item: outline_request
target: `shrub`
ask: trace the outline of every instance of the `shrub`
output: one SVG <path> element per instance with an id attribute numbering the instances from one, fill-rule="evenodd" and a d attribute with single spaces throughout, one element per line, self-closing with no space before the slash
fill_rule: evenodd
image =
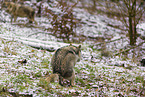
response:
<path id="1" fill-rule="evenodd" d="M 56 36 L 57 38 L 61 38 L 65 41 L 70 42 L 71 38 L 72 40 L 73 38 L 76 34 L 76 28 L 79 24 L 78 20 L 76 18 L 73 13 L 73 9 L 76 5 L 78 3 L 75 3 L 75 4 L 71 6 L 67 4 L 67 3 L 62 0 L 60 1 L 58 1 L 58 3 L 56 7 L 59 7 L 57 8 L 61 10 L 60 11 L 59 13 L 55 13 L 48 9 L 46 9 L 48 13 L 49 12 L 52 15 L 52 19 L 51 23 L 52 27 L 53 31 L 52 29 L 52 34 Z"/>

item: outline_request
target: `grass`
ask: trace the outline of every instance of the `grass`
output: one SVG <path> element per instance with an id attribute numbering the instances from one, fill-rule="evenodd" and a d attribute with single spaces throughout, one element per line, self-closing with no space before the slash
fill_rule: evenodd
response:
<path id="1" fill-rule="evenodd" d="M 76 86 L 74 87 L 62 87 L 57 83 L 49 83 L 45 81 L 48 71 L 50 75 L 51 71 L 50 60 L 52 56 L 52 52 L 49 52 L 35 49 L 16 42 L 14 41 L 8 42 L 11 44 L 7 44 L 7 40 L 1 39 L 0 38 L 0 43 L 3 45 L 8 45 L 9 47 L 6 52 L 2 47 L 0 47 L 1 51 L 1 55 L 4 52 L 8 56 L 2 57 L 1 58 L 0 65 L 1 75 L 2 75 L 0 79 L 1 84 L 0 87 L 1 89 L 0 96 L 8 96 L 13 95 L 9 92 L 15 91 L 13 92 L 18 94 L 17 95 L 21 93 L 26 96 L 26 94 L 36 95 L 39 96 L 53 96 L 55 95 L 71 97 L 72 96 L 86 96 L 90 95 L 95 96 L 101 95 L 99 96 L 117 96 L 121 95 L 134 96 L 143 96 L 145 95 L 142 91 L 143 91 L 145 82 L 144 80 L 145 76 L 143 75 L 145 71 L 141 69 L 139 68 L 141 67 L 133 67 L 137 70 L 127 69 L 123 67 L 115 66 L 111 66 L 106 63 L 102 63 L 105 61 L 94 63 L 88 60 L 83 60 L 82 58 L 82 61 L 76 64 L 75 68 L 76 74 Z M 18 60 L 23 60 L 21 59 L 26 58 L 28 62 L 26 64 L 22 64 L 18 63 Z M 8 53 L 14 50 L 11 48 L 16 48 L 15 50 L 19 49 L 20 50 L 16 53 L 18 54 L 10 54 Z M 85 50 L 85 47 L 82 52 L 82 54 Z M 3 88 L 7 90 L 7 91 L 2 90 Z M 21 49 L 19 48 L 22 47 Z"/>

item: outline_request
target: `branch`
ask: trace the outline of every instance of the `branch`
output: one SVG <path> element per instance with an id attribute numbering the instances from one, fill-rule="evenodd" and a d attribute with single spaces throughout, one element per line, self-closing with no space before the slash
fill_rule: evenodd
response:
<path id="1" fill-rule="evenodd" d="M 132 3 L 131 13 L 135 8 L 133 7 L 136 7 L 136 0 L 132 1 L 133 5 Z"/>
<path id="2" fill-rule="evenodd" d="M 120 15 L 122 16 L 123 22 L 126 27 L 130 27 L 127 25 L 127 22 L 124 15 L 123 16 L 123 12 L 122 9 L 118 6 L 120 10 L 121 14 Z"/>
<path id="3" fill-rule="evenodd" d="M 145 10 L 141 10 L 140 12 L 141 12 L 140 16 L 136 22 L 136 24 L 138 24 L 143 15 L 145 11 Z M 142 11 L 143 11 L 143 12 L 142 13 Z"/>
<path id="4" fill-rule="evenodd" d="M 127 49 L 123 50 L 118 53 L 117 53 L 112 56 L 116 56 L 122 53 L 130 51 L 132 48 Z"/>
<path id="5" fill-rule="evenodd" d="M 116 56 L 122 53 L 130 51 L 131 49 L 135 49 L 135 48 L 140 46 L 144 44 L 142 43 L 145 43 L 145 41 L 143 42 L 142 42 L 139 44 L 135 46 L 133 46 L 128 49 L 123 50 L 120 52 L 113 55 L 114 56 Z"/>
<path id="6" fill-rule="evenodd" d="M 142 5 L 142 3 L 141 1 L 136 11 L 138 12 Z M 143 10 L 143 9 L 142 8 L 142 10 Z"/>
<path id="7" fill-rule="evenodd" d="M 129 3 L 125 0 L 123 0 L 127 8 L 128 9 L 129 9 L 128 4 Z"/>

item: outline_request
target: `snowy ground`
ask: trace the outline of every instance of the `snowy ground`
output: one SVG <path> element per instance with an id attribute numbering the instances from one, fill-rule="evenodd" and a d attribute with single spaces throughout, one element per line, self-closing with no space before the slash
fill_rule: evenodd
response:
<path id="1" fill-rule="evenodd" d="M 52 70 L 51 71 L 50 60 L 54 52 L 50 52 L 43 50 L 39 50 L 28 46 L 36 45 L 43 48 L 51 48 L 56 49 L 63 46 L 70 45 L 67 43 L 63 43 L 63 41 L 58 42 L 56 38 L 48 33 L 52 33 L 43 30 L 46 28 L 51 27 L 49 19 L 42 17 L 40 18 L 36 17 L 36 21 L 40 24 L 38 28 L 20 26 L 20 25 L 10 23 L 10 16 L 3 11 L 0 10 L 0 45 L 0 58 L 1 56 L 0 65 L 0 97 L 5 95 L 10 96 L 10 94 L 2 94 L 2 87 L 6 88 L 10 92 L 21 94 L 26 94 L 35 96 L 33 97 L 40 96 L 61 96 L 59 95 L 66 96 L 126 96 L 145 96 L 144 86 L 145 84 L 145 67 L 138 66 L 134 62 L 133 64 L 129 56 L 125 61 L 121 56 L 105 57 L 101 56 L 100 46 L 92 46 L 92 42 L 88 41 L 84 41 L 82 44 L 82 60 L 76 64 L 75 68 L 76 72 L 76 87 L 61 87 L 58 83 L 44 84 L 43 81 L 47 74 L 51 74 Z M 112 22 L 115 24 L 121 24 L 120 22 L 110 19 L 104 16 L 96 15 L 92 15 L 86 12 L 82 9 L 75 9 L 74 12 L 75 15 L 84 22 L 83 26 L 77 29 L 77 33 L 80 33 L 86 36 L 92 36 L 94 37 L 107 35 L 112 36 L 112 40 L 118 39 L 127 35 L 122 35 L 120 30 L 107 26 L 107 22 Z M 111 52 L 116 53 L 118 49 L 123 48 L 128 44 L 128 39 L 124 38 L 115 42 L 107 44 L 107 49 Z M 17 61 L 24 60 L 25 58 L 28 62 L 25 64 L 21 64 Z M 141 33 L 145 34 L 144 27 L 142 23 L 138 28 L 143 29 Z M 23 23 L 27 18 L 17 18 Z M 73 45 L 78 45 L 77 43 Z M 124 64 L 126 66 L 121 66 Z M 137 41 L 140 42 L 140 40 Z"/>

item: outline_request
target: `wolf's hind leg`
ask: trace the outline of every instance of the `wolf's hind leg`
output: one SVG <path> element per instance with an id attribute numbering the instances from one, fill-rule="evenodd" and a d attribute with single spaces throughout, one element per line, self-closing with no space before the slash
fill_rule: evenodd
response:
<path id="1" fill-rule="evenodd" d="M 75 85 L 75 70 L 73 68 L 73 72 L 70 80 L 70 85 L 73 86 Z"/>
<path id="2" fill-rule="evenodd" d="M 59 75 L 59 83 L 62 87 L 63 85 L 63 77 Z"/>

